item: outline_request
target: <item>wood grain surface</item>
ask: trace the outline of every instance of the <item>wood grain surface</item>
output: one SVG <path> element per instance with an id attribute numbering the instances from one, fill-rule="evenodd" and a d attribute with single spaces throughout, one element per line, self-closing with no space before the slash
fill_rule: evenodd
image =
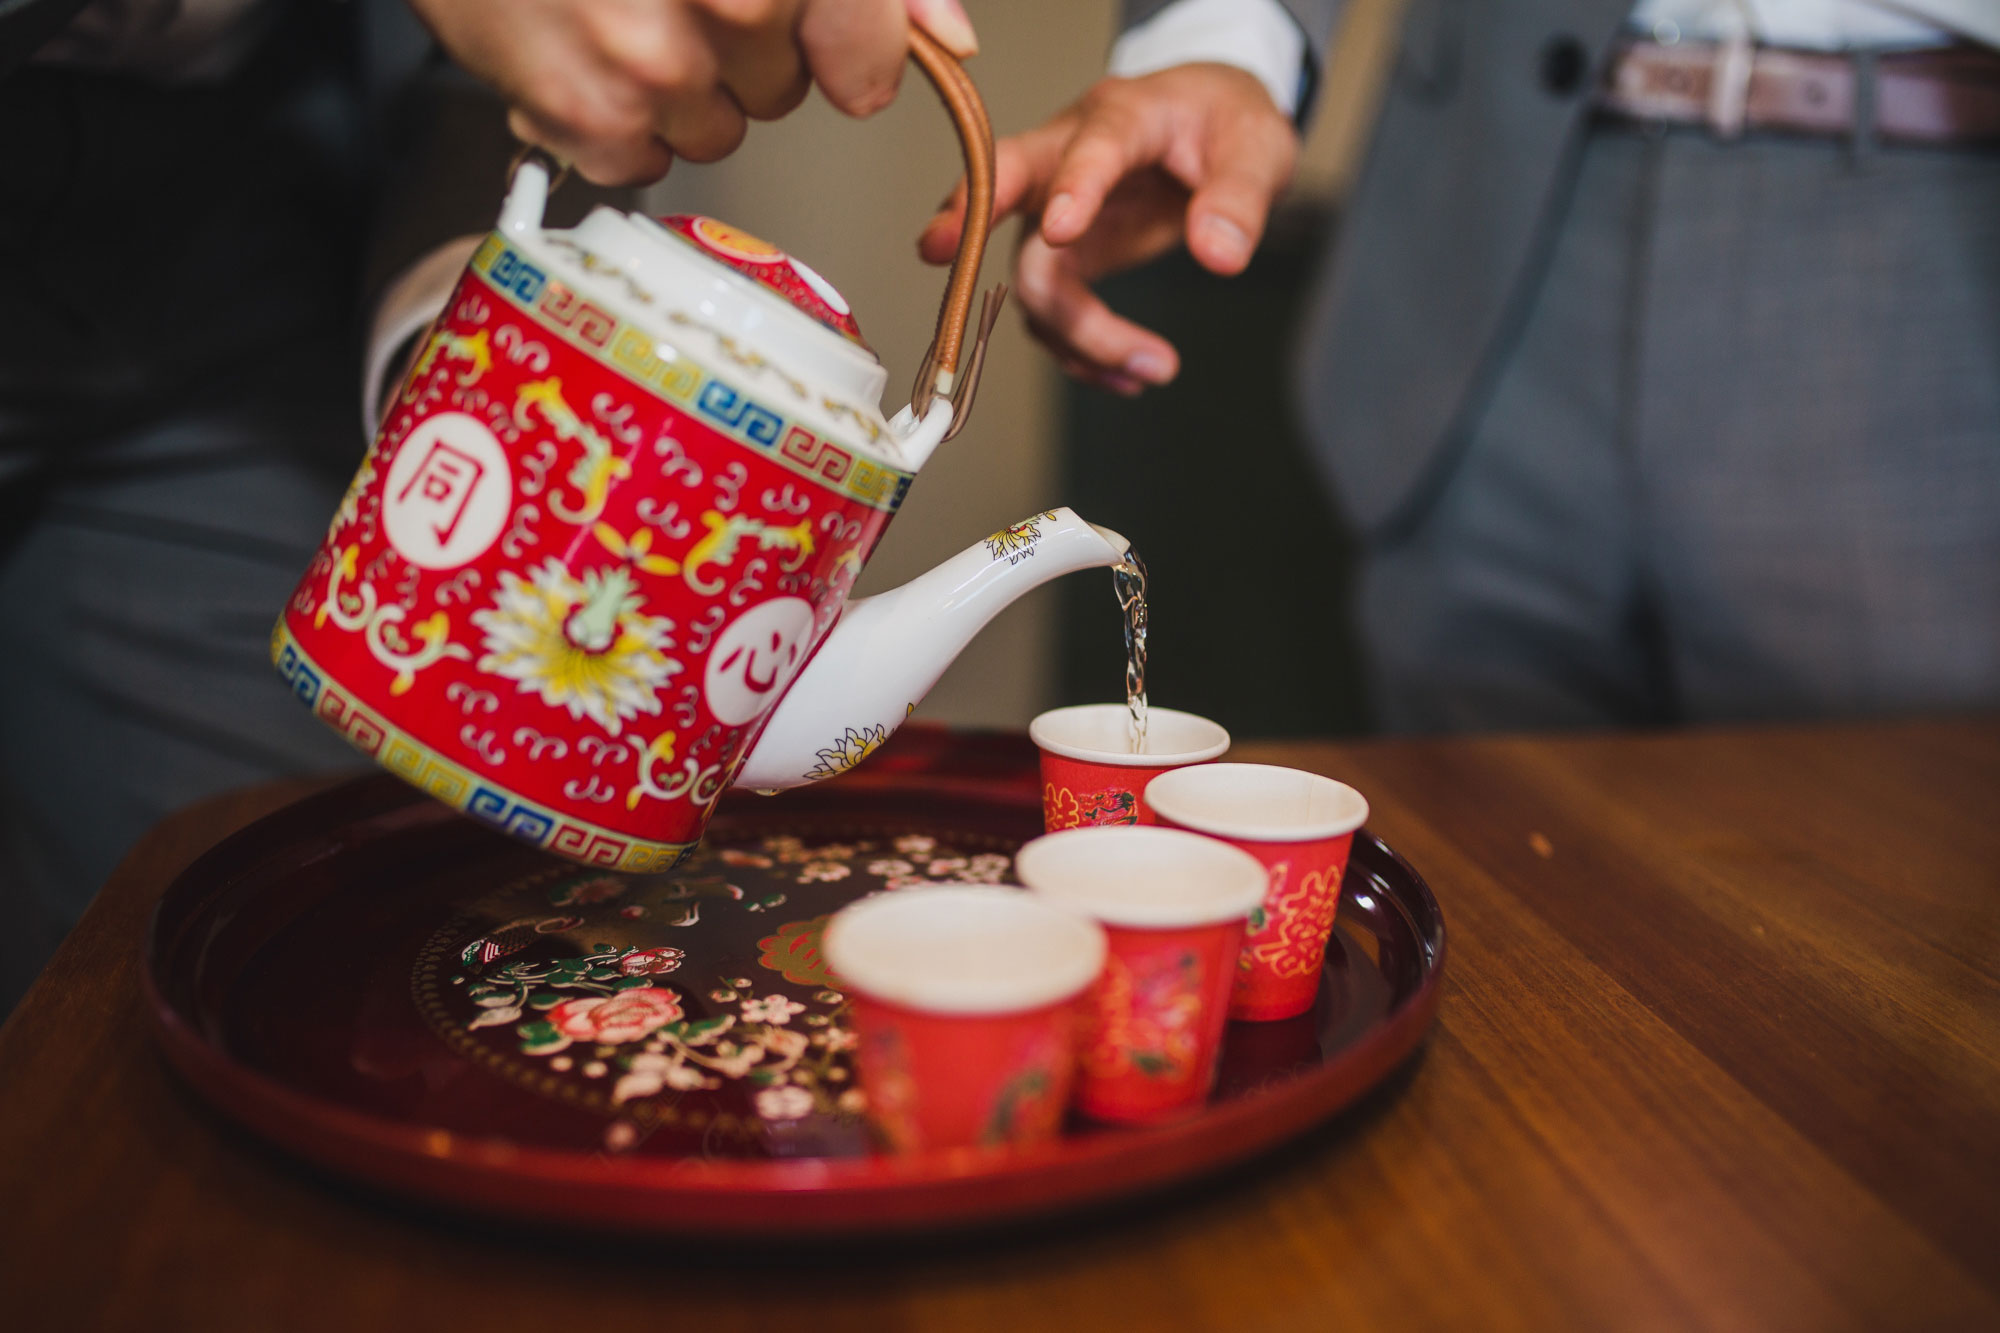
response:
<path id="1" fill-rule="evenodd" d="M 1989 1328 L 2000 1320 L 2000 719 L 1634 736 L 1241 746 L 1232 757 L 1291 763 L 1340 776 L 1369 795 L 1373 828 L 1425 873 L 1445 911 L 1452 948 L 1437 1028 L 1415 1061 L 1355 1112 L 1229 1178 L 1106 1211 L 1000 1233 L 894 1245 L 694 1247 L 561 1235 L 422 1213 L 299 1167 L 213 1116 L 172 1079 L 150 1044 L 136 984 L 140 944 L 153 900 L 177 871 L 220 836 L 305 791 L 298 783 L 241 793 L 176 815 L 135 850 L 0 1035 L 0 1325 L 12 1329 L 860 1329 Z"/>

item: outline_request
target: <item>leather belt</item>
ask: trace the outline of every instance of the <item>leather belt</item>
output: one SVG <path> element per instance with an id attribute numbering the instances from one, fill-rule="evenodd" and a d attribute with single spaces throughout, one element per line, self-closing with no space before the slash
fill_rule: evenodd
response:
<path id="1" fill-rule="evenodd" d="M 2000 142 L 2000 54 L 1972 45 L 1894 53 L 1855 52 L 1838 54 L 1731 43 L 1681 42 L 1670 46 L 1636 40 L 1614 50 L 1597 103 L 1604 112 L 1643 122 L 1709 125 L 1721 138 L 1755 130 L 1939 144 Z"/>

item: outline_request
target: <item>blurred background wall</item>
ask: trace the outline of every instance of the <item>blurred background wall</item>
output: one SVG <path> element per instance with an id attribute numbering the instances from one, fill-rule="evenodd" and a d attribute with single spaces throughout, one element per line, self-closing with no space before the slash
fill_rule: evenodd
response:
<path id="1" fill-rule="evenodd" d="M 1154 570 L 1153 699 L 1214 714 L 1242 735 L 1354 729 L 1359 708 L 1337 607 L 1284 629 L 1278 589 L 1244 600 L 1241 563 L 1320 561 L 1339 546 L 1336 521 L 1316 503 L 1290 431 L 1282 370 L 1295 313 L 1366 135 L 1401 0 L 1352 0 L 1295 188 L 1265 256 L 1237 283 L 1222 283 L 1171 260 L 1107 285 L 1107 297 L 1181 343 L 1187 359 L 1182 383 L 1133 404 L 1065 384 L 1011 310 L 996 330 L 972 424 L 928 463 L 862 580 L 862 593 L 889 588 L 1007 524 L 1060 503 L 1129 536 Z M 815 96 L 796 116 L 753 128 L 742 150 L 719 165 L 678 164 L 651 199 L 655 210 L 711 213 L 793 251 L 841 288 L 890 373 L 891 411 L 900 406 L 934 323 L 944 275 L 916 260 L 914 237 L 960 173 L 956 140 L 929 87 L 912 67 L 896 104 L 869 122 L 848 121 Z M 1120 629 L 1108 575 L 1084 572 L 1023 598 L 979 637 L 919 709 L 919 716 L 961 725 L 1017 727 L 1052 704 L 1118 697 L 1122 679 Z M 968 0 L 983 50 L 970 67 L 1002 136 L 1031 127 L 1069 102 L 1101 73 L 1116 19 L 1113 0 Z M 1249 494 L 1219 496 L 1200 466 L 1222 432 L 1232 452 L 1255 451 L 1269 484 L 1290 489 L 1297 552 L 1268 549 L 1270 518 Z M 1246 361 L 1264 378 L 1259 411 L 1247 416 L 1233 410 Z M 1014 230 L 1002 229 L 985 265 L 985 284 L 1004 279 Z M 1214 634 L 1231 620 L 1258 631 L 1255 662 L 1240 652 L 1242 633 Z M 1270 700 L 1311 689 L 1320 706 L 1288 713 Z M 1242 557 L 1216 562 L 1205 554 L 1211 543 Z"/>

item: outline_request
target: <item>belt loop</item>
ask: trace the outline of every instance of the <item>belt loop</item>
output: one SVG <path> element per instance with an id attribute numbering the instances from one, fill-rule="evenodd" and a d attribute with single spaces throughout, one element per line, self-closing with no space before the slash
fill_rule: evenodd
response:
<path id="1" fill-rule="evenodd" d="M 1754 49 L 1752 37 L 1745 26 L 1737 25 L 1721 43 L 1711 77 L 1707 115 L 1709 126 L 1718 140 L 1733 140 L 1742 133 L 1754 63 Z"/>
<path id="2" fill-rule="evenodd" d="M 1856 48 L 1851 54 L 1854 84 L 1852 106 L 1852 129 L 1849 148 L 1852 165 L 1861 166 L 1873 152 L 1877 142 L 1877 126 L 1878 70 L 1877 53 L 1873 48 Z"/>

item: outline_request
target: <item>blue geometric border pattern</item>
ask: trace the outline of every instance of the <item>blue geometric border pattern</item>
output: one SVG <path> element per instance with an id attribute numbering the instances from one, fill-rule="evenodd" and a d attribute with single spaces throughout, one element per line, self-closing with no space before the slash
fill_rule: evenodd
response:
<path id="1" fill-rule="evenodd" d="M 586 864 L 632 873 L 662 873 L 686 860 L 698 843 L 656 843 L 553 812 L 449 761 L 349 695 L 299 646 L 281 617 L 272 635 L 272 661 L 298 698 L 353 745 L 408 782 L 450 806 L 524 842 Z"/>
<path id="2" fill-rule="evenodd" d="M 533 302 L 543 289 L 545 277 L 541 270 L 510 249 L 501 253 L 492 263 L 488 275 L 497 285 L 523 302 Z"/>
<path id="3" fill-rule="evenodd" d="M 747 395 L 682 353 L 663 363 L 654 354 L 655 340 L 605 310 L 576 300 L 560 282 L 550 280 L 496 232 L 484 238 L 470 265 L 523 313 L 548 315 L 549 302 L 560 301 L 566 317 L 538 319 L 541 329 L 563 340 L 647 391 L 660 393 L 688 407 L 714 429 L 813 483 L 837 490 L 863 504 L 892 514 L 898 509 L 915 475 L 812 436 L 809 431 Z M 833 480 L 778 448 L 789 434 L 802 434 L 824 447 L 848 456 L 852 465 L 843 479 Z M 578 311 L 587 311 L 593 319 L 576 318 Z"/>
<path id="4" fill-rule="evenodd" d="M 304 655 L 290 639 L 281 619 L 277 633 L 285 636 L 281 642 L 275 635 L 273 646 L 274 663 L 283 679 L 292 686 L 293 692 L 305 705 L 312 706 L 317 702 L 321 688 L 321 679 Z"/>
<path id="5" fill-rule="evenodd" d="M 710 379 L 703 386 L 696 404 L 699 411 L 726 431 L 739 432 L 752 442 L 768 447 L 777 444 L 783 432 L 783 420 L 720 380 Z"/>

